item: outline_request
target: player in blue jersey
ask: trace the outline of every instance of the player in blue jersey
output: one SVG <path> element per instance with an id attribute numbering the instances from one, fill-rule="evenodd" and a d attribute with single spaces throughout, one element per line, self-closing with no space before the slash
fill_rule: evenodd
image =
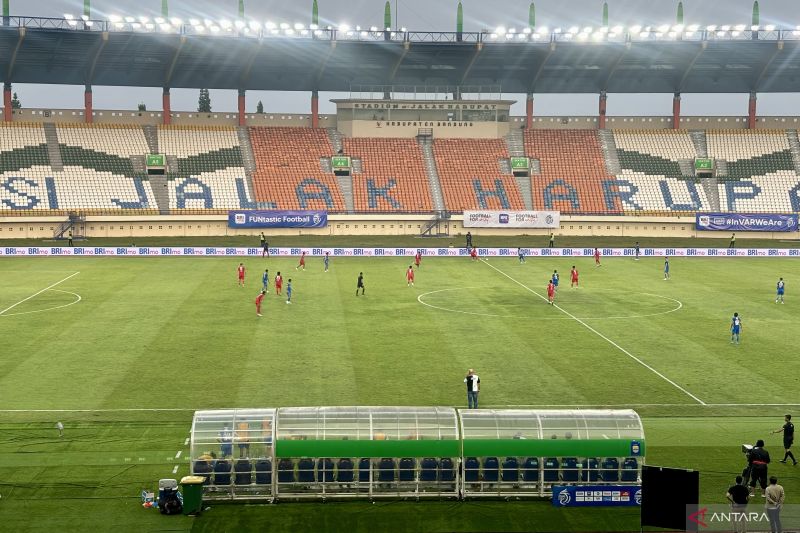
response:
<path id="1" fill-rule="evenodd" d="M 739 344 L 739 338 L 742 327 L 742 323 L 741 319 L 738 314 L 739 313 L 734 313 L 731 324 L 731 343 Z"/>
<path id="2" fill-rule="evenodd" d="M 664 264 L 664 280 L 666 280 L 670 279 L 670 268 L 669 261 L 668 257 L 665 257 Z"/>
<path id="3" fill-rule="evenodd" d="M 262 278 L 262 290 L 265 291 L 268 289 L 269 281 L 269 273 L 268 269 L 263 273 Z"/>
<path id="4" fill-rule="evenodd" d="M 329 252 L 326 251 L 323 259 L 324 263 L 324 271 L 327 272 L 329 271 Z"/>
<path id="5" fill-rule="evenodd" d="M 522 248 L 518 248 L 518 254 L 519 262 L 521 263 L 525 263 L 525 257 L 524 252 Z"/>
<path id="6" fill-rule="evenodd" d="M 635 260 L 639 261 L 640 251 L 640 246 L 638 241 L 636 241 L 634 246 L 635 256 Z"/>
<path id="7" fill-rule="evenodd" d="M 780 301 L 781 304 L 784 304 L 784 298 L 785 284 L 782 276 L 777 283 L 777 289 L 775 302 L 776 304 Z"/>
<path id="8" fill-rule="evenodd" d="M 291 277 L 289 280 L 288 278 L 287 289 L 287 304 L 291 304 L 292 292 L 293 291 L 292 286 L 292 282 Z"/>
<path id="9" fill-rule="evenodd" d="M 558 292 L 559 280 L 559 275 L 555 269 L 554 272 L 551 279 L 552 279 L 552 283 L 554 286 L 554 290 Z"/>

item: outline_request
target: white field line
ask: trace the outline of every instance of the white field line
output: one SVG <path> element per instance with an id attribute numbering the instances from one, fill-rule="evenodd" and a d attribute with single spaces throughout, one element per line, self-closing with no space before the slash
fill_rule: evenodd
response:
<path id="1" fill-rule="evenodd" d="M 187 437 L 184 442 L 184 446 L 188 446 L 189 442 L 190 439 Z"/>
<path id="2" fill-rule="evenodd" d="M 81 272 L 74 272 L 74 273 L 51 285 L 22 300 L 21 300 L 10 306 L 0 311 L 0 316 L 1 316 L 8 311 L 23 303 L 56 286 L 62 283 L 79 274 Z"/>
<path id="3" fill-rule="evenodd" d="M 182 454 L 182 450 L 180 450 L 176 453 L 175 458 L 175 459 L 179 459 L 181 454 Z"/>
<path id="4" fill-rule="evenodd" d="M 692 408 L 737 407 L 800 407 L 800 403 L 705 403 L 701 404 L 687 403 L 630 403 L 628 404 L 517 404 L 487 405 L 483 408 L 561 408 L 565 409 L 574 408 L 629 408 L 652 407 L 688 407 Z M 203 407 L 199 408 L 127 408 L 105 409 L 0 409 L 0 413 L 96 413 L 105 412 L 109 413 L 118 412 L 193 412 L 199 410 L 222 410 L 239 408 L 214 408 Z"/>
<path id="5" fill-rule="evenodd" d="M 696 396 L 666 376 L 631 353 L 609 338 L 598 331 L 581 319 L 577 317 L 558 305 L 554 304 L 553 306 L 563 313 L 570 317 L 581 325 L 607 342 L 629 357 L 678 389 L 690 397 L 701 405 L 706 405 L 706 403 Z M 547 298 L 538 293 L 526 285 L 520 282 L 496 267 L 485 260 L 482 260 L 483 263 L 509 279 L 546 302 L 548 302 Z"/>
<path id="6" fill-rule="evenodd" d="M 177 473 L 179 466 L 180 465 L 175 465 L 172 471 L 173 474 Z"/>

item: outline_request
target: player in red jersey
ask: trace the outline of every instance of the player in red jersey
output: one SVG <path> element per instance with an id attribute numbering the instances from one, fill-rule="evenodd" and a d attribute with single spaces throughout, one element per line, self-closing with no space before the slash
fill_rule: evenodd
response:
<path id="1" fill-rule="evenodd" d="M 280 272 L 277 272 L 277 274 L 274 281 L 275 281 L 275 285 L 276 295 L 281 295 L 282 293 L 282 284 L 283 280 Z"/>
<path id="2" fill-rule="evenodd" d="M 595 248 L 594 254 L 595 264 L 596 262 L 596 267 L 600 267 L 601 266 L 600 259 L 600 252 L 598 248 Z"/>
<path id="3" fill-rule="evenodd" d="M 577 287 L 579 283 L 578 280 L 579 275 L 577 270 L 575 266 L 573 266 L 571 272 L 571 287 Z"/>
<path id="4" fill-rule="evenodd" d="M 421 252 L 418 250 L 415 256 L 415 264 L 417 268 L 420 268 L 420 266 L 422 258 Z"/>
<path id="5" fill-rule="evenodd" d="M 406 274 L 407 280 L 407 286 L 414 286 L 414 278 L 415 276 L 413 268 L 410 264 L 409 266 Z"/>
<path id="6" fill-rule="evenodd" d="M 262 304 L 266 291 L 262 290 L 259 294 L 255 300 L 255 303 L 257 312 L 257 316 L 262 316 L 261 312 L 261 308 Z"/>
<path id="7" fill-rule="evenodd" d="M 477 260 L 478 260 L 478 255 L 476 246 L 475 248 L 474 246 L 470 252 L 470 256 L 474 261 Z"/>
<path id="8" fill-rule="evenodd" d="M 240 287 L 244 287 L 245 276 L 245 272 L 246 270 L 243 264 L 241 262 L 237 268 L 238 279 L 238 283 Z"/>
<path id="9" fill-rule="evenodd" d="M 548 300 L 550 305 L 554 305 L 555 291 L 555 286 L 552 281 L 552 278 L 548 283 L 547 288 L 547 292 Z"/>
<path id="10" fill-rule="evenodd" d="M 296 268 L 296 271 L 298 268 L 302 268 L 300 269 L 305 270 L 305 257 L 306 253 L 304 250 L 301 254 L 299 262 L 299 264 Z"/>

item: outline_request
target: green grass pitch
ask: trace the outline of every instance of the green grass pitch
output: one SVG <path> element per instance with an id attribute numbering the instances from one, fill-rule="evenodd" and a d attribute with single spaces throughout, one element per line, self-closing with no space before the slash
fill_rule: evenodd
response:
<path id="1" fill-rule="evenodd" d="M 330 272 L 324 272 L 321 258 L 308 258 L 305 272 L 296 270 L 297 258 L 244 259 L 248 272 L 245 289 L 236 285 L 237 258 L 11 258 L 0 260 L 0 522 L 8 531 L 175 530 L 478 531 L 637 530 L 638 513 L 628 510 L 556 510 L 547 502 L 474 502 L 287 504 L 268 506 L 215 505 L 200 518 L 164 517 L 139 505 L 139 492 L 163 477 L 180 477 L 188 472 L 186 441 L 194 409 L 304 405 L 466 405 L 462 375 L 474 367 L 482 380 L 481 406 L 632 406 L 643 416 L 648 443 L 648 463 L 699 469 L 703 502 L 722 503 L 727 486 L 745 464 L 738 445 L 764 437 L 774 460 L 770 472 L 778 475 L 791 501 L 800 496 L 800 469 L 776 463 L 783 456 L 780 436 L 768 434 L 782 424 L 782 415 L 800 407 L 796 347 L 800 326 L 793 290 L 800 268 L 795 259 L 671 259 L 672 280 L 663 281 L 663 259 L 607 259 L 596 269 L 592 259 L 502 258 L 473 262 L 466 258 L 424 258 L 413 288 L 404 281 L 410 258 L 332 258 Z M 261 317 L 256 317 L 254 301 L 264 267 L 294 281 L 293 304 L 269 290 Z M 555 308 L 544 301 L 546 283 L 555 268 L 562 275 Z M 741 345 L 729 344 L 729 320 L 734 311 L 744 318 Z M 780 275 L 787 279 L 787 304 L 774 304 L 774 285 Z M 569 271 L 574 263 L 580 272 L 580 288 L 570 289 Z M 363 270 L 367 295 L 355 296 L 356 277 Z M 63 440 L 53 426 L 59 419 L 66 427 Z"/>

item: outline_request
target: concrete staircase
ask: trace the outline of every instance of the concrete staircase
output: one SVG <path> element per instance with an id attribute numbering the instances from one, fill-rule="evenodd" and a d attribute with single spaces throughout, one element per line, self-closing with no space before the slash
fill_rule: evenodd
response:
<path id="1" fill-rule="evenodd" d="M 159 212 L 159 214 L 164 215 L 170 214 L 169 204 L 168 181 L 168 175 L 152 175 L 148 177 Z"/>
<path id="2" fill-rule="evenodd" d="M 178 174 L 179 170 L 178 157 L 174 155 L 166 155 L 166 166 L 167 164 L 166 172 L 169 174 Z"/>
<path id="3" fill-rule="evenodd" d="M 610 175 L 617 176 L 622 173 L 621 165 L 619 161 L 616 144 L 612 132 L 608 130 L 598 130 L 598 137 L 606 166 L 607 171 Z"/>
<path id="4" fill-rule="evenodd" d="M 160 153 L 159 149 L 158 136 L 158 131 L 156 126 L 152 125 L 143 125 L 142 129 L 151 154 L 156 154 Z"/>
<path id="5" fill-rule="evenodd" d="M 354 212 L 353 187 L 352 175 L 346 176 L 336 176 L 338 186 L 343 196 L 346 210 L 350 213 Z"/>
<path id="6" fill-rule="evenodd" d="M 790 149 L 796 173 L 800 175 L 800 138 L 798 138 L 798 130 L 788 130 L 787 135 L 790 147 Z"/>
<path id="7" fill-rule="evenodd" d="M 678 162 L 681 173 L 682 176 L 687 177 L 694 176 L 695 172 L 694 167 L 694 161 L 687 159 L 679 159 Z"/>
<path id="8" fill-rule="evenodd" d="M 327 132 L 329 140 L 335 154 L 339 154 L 343 149 L 343 144 L 342 140 L 343 136 L 336 128 L 327 128 Z"/>
<path id="9" fill-rule="evenodd" d="M 363 173 L 363 160 L 360 158 L 351 158 L 351 170 L 353 174 L 359 174 Z"/>
<path id="10" fill-rule="evenodd" d="M 522 131 L 518 129 L 512 129 L 506 137 L 505 135 L 505 140 L 508 152 L 511 157 L 524 157 L 525 153 L 523 137 Z"/>
<path id="11" fill-rule="evenodd" d="M 691 130 L 689 133 L 690 138 L 695 148 L 698 157 L 704 158 L 708 157 L 707 140 L 706 135 L 704 130 Z"/>
<path id="12" fill-rule="evenodd" d="M 498 166 L 499 164 L 501 174 L 506 175 L 512 175 L 512 170 L 510 160 L 506 158 L 498 158 Z"/>
<path id="13" fill-rule="evenodd" d="M 529 176 L 515 176 L 515 180 L 523 200 L 526 210 L 533 210 L 532 190 L 531 177 Z"/>
<path id="14" fill-rule="evenodd" d="M 717 159 L 715 162 L 715 176 L 724 178 L 728 176 L 727 160 Z"/>
<path id="15" fill-rule="evenodd" d="M 241 152 L 242 153 L 243 165 L 248 175 L 252 175 L 256 170 L 256 163 L 250 137 L 248 128 L 244 126 L 237 126 L 236 130 Z"/>
<path id="16" fill-rule="evenodd" d="M 445 205 L 441 185 L 436 166 L 435 157 L 433 150 L 433 140 L 432 136 L 418 136 L 417 140 L 423 155 L 423 159 L 427 177 L 428 177 L 434 210 L 441 213 L 445 211 Z"/>
<path id="17" fill-rule="evenodd" d="M 320 160 L 320 169 L 325 173 L 333 173 L 331 159 L 330 157 L 320 157 L 319 162 Z"/>
<path id="18" fill-rule="evenodd" d="M 63 171 L 63 161 L 61 157 L 56 128 L 53 123 L 44 123 L 44 129 L 48 152 L 51 167 L 55 172 L 59 172 Z"/>

